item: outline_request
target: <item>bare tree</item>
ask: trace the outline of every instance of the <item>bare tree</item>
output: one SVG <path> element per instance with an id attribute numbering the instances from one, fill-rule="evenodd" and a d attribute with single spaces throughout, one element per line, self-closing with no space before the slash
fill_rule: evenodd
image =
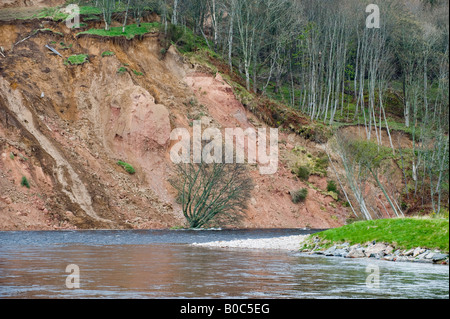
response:
<path id="1" fill-rule="evenodd" d="M 184 216 L 185 216 L 191 228 L 200 228 L 211 223 L 213 221 L 224 223 L 237 220 L 243 216 L 253 187 L 253 183 L 244 165 L 240 164 L 207 164 L 203 163 L 197 164 L 190 163 L 188 164 L 177 164 L 175 172 L 176 175 L 170 181 L 171 185 L 178 191 L 178 199 L 182 207 Z"/>

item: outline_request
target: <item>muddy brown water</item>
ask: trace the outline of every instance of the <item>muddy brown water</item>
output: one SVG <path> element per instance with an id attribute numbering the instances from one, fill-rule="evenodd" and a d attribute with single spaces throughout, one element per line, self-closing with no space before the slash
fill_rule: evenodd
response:
<path id="1" fill-rule="evenodd" d="M 190 245 L 195 242 L 206 242 L 220 240 L 271 238 L 304 234 L 314 232 L 296 229 L 284 230 L 269 230 L 149 231 L 68 231 L 46 232 L 0 232 L 0 298 L 137 298 L 271 298 L 384 298 L 449 298 L 449 270 L 448 266 L 408 263 L 400 263 L 363 259 L 349 259 L 308 255 L 293 251 L 201 248 Z M 79 272 L 79 288 L 67 287 L 68 276 L 74 276 L 73 269 L 66 272 L 67 265 L 77 265 Z M 69 284 L 76 281 L 71 277 Z M 375 282 L 374 275 L 378 276 Z"/>

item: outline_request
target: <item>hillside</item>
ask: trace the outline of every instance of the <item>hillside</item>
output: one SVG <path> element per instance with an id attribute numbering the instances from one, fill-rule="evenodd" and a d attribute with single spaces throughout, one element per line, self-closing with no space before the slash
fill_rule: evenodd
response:
<path id="1" fill-rule="evenodd" d="M 225 82 L 220 74 L 213 74 L 202 65 L 189 62 L 172 46 L 162 60 L 158 30 L 134 40 L 117 39 L 113 40 L 90 35 L 76 36 L 79 30 L 69 30 L 62 23 L 35 19 L 23 21 L 0 22 L 0 40 L 5 56 L 0 58 L 0 126 L 1 170 L 0 225 L 1 230 L 27 229 L 166 228 L 184 225 L 184 220 L 172 190 L 167 181 L 172 165 L 169 158 L 171 128 L 180 127 L 190 128 L 192 117 L 200 116 L 203 122 L 219 127 L 255 127 L 266 126 L 237 100 L 230 85 Z M 342 225 L 348 216 L 348 210 L 326 193 L 326 177 L 312 177 L 311 182 L 315 189 L 301 181 L 292 173 L 287 159 L 281 162 L 277 174 L 269 176 L 260 176 L 255 166 L 251 170 L 256 185 L 245 220 L 238 227 L 302 227 L 327 228 Z M 280 151 L 282 158 L 289 158 L 297 147 L 305 147 L 316 155 L 319 150 L 316 145 L 291 132 L 282 132 L 279 137 L 283 142 Z M 293 203 L 289 192 L 303 187 L 311 188 L 306 203 L 299 205 Z M 64 62 L 68 57 L 81 54 L 89 56 L 85 64 L 75 65 Z M 130 176 L 117 163 L 120 159 L 131 164 L 138 172 Z M 54 54 L 46 48 L 46 44 L 54 47 L 64 58 Z M 23 175 L 29 181 L 30 189 L 20 185 Z M 113 52 L 112 56 L 101 56 L 105 52 Z"/>
<path id="2" fill-rule="evenodd" d="M 169 152 L 176 143 L 170 139 L 173 129 L 182 128 L 194 133 L 194 123 L 202 122 L 202 130 L 236 128 L 247 129 L 278 128 L 278 172 L 270 175 L 260 175 L 261 160 L 246 167 L 254 185 L 243 220 L 230 223 L 214 222 L 208 226 L 256 228 L 335 228 L 354 220 L 399 217 L 410 215 L 445 215 L 448 209 L 448 122 L 445 118 L 448 104 L 448 64 L 442 52 L 446 48 L 437 25 L 435 42 L 420 38 L 427 25 L 418 23 L 416 33 L 424 50 L 423 77 L 408 72 L 403 62 L 422 63 L 416 56 L 399 53 L 395 43 L 367 30 L 359 37 L 359 24 L 338 17 L 353 14 L 347 7 L 354 0 L 349 0 L 338 10 L 335 27 L 326 25 L 325 17 L 307 5 L 298 6 L 286 0 L 277 8 L 271 1 L 224 3 L 232 13 L 238 3 L 253 16 L 252 5 L 265 14 L 272 27 L 260 26 L 260 32 L 255 38 L 246 38 L 245 28 L 256 26 L 264 16 L 247 21 L 234 19 L 221 10 L 221 26 L 215 19 L 216 9 L 205 7 L 201 22 L 196 20 L 199 13 L 193 3 L 186 3 L 185 13 L 160 1 L 131 2 L 131 8 L 121 1 L 105 1 L 113 5 L 109 23 L 105 24 L 107 10 L 95 1 L 68 1 L 80 4 L 81 25 L 70 30 L 64 22 L 68 15 L 62 11 L 67 1 L 46 0 L 26 1 L 11 0 L 1 3 L 0 17 L 0 229 L 134 229 L 186 227 L 180 199 L 170 182 L 175 168 Z M 288 21 L 296 11 L 312 20 L 310 24 L 298 20 L 298 32 L 287 36 L 293 26 L 277 25 L 273 15 L 278 10 L 286 12 Z M 392 25 L 381 30 L 386 36 L 402 43 L 409 39 Z M 327 36 L 348 28 L 350 32 L 339 40 Z M 366 62 L 366 55 L 384 62 L 375 68 Z M 389 15 L 389 21 L 403 21 L 404 16 Z M 220 26 L 228 32 L 228 39 L 217 31 Z M 246 45 L 255 41 L 255 47 L 246 53 Z M 322 58 L 322 50 L 329 50 L 329 60 Z M 414 14 L 405 6 L 402 15 Z M 424 5 L 420 10 L 437 11 Z M 425 81 L 406 82 L 409 78 Z"/>

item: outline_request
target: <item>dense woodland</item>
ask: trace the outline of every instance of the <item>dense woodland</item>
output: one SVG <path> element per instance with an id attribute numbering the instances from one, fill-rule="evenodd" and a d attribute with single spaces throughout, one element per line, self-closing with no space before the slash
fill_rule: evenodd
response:
<path id="1" fill-rule="evenodd" d="M 379 214 L 365 204 L 364 183 L 370 179 L 380 187 L 396 216 L 403 216 L 407 211 L 417 212 L 419 207 L 423 213 L 448 214 L 449 172 L 449 2 L 444 0 L 384 0 L 378 2 L 380 21 L 379 28 L 367 28 L 366 19 L 372 12 L 365 9 L 374 1 L 354 0 L 115 0 L 72 1 L 73 3 L 95 6 L 102 10 L 106 30 L 111 24 L 111 20 L 139 24 L 146 11 L 155 11 L 161 18 L 161 28 L 171 41 L 195 51 L 195 44 L 184 42 L 175 33 L 191 32 L 203 41 L 203 46 L 227 62 L 230 72 L 237 72 L 242 78 L 248 91 L 279 100 L 308 116 L 312 120 L 333 128 L 349 125 L 360 125 L 365 131 L 368 142 L 354 141 L 349 137 L 335 132 L 336 142 L 331 150 L 341 158 L 345 173 L 336 176 L 346 198 L 351 200 L 354 213 L 366 219 L 376 218 Z M 390 157 L 402 169 L 404 189 L 399 192 L 389 185 L 389 171 L 384 168 L 382 161 Z M 412 138 L 412 149 L 402 149 L 398 140 L 390 135 L 395 130 Z M 380 140 L 383 132 L 389 135 L 389 144 L 384 146 Z"/>

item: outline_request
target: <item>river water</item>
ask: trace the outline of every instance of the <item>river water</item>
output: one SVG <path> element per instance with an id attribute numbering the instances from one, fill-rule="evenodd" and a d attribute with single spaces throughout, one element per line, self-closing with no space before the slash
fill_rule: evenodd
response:
<path id="1" fill-rule="evenodd" d="M 0 232 L 0 298 L 204 298 L 297 298 L 449 298 L 449 266 L 390 262 L 365 259 L 349 259 L 308 255 L 293 251 L 287 251 L 210 248 L 198 247 L 189 244 L 222 240 L 269 238 L 306 234 L 313 232 L 294 229 L 285 230 L 211 230 L 193 231 L 187 230 L 171 231 L 70 231 L 40 232 Z M 65 282 L 73 274 L 73 269 L 66 272 L 67 265 L 76 265 L 79 275 L 79 288 L 70 288 L 70 284 L 77 281 L 69 280 L 69 289 Z"/>

